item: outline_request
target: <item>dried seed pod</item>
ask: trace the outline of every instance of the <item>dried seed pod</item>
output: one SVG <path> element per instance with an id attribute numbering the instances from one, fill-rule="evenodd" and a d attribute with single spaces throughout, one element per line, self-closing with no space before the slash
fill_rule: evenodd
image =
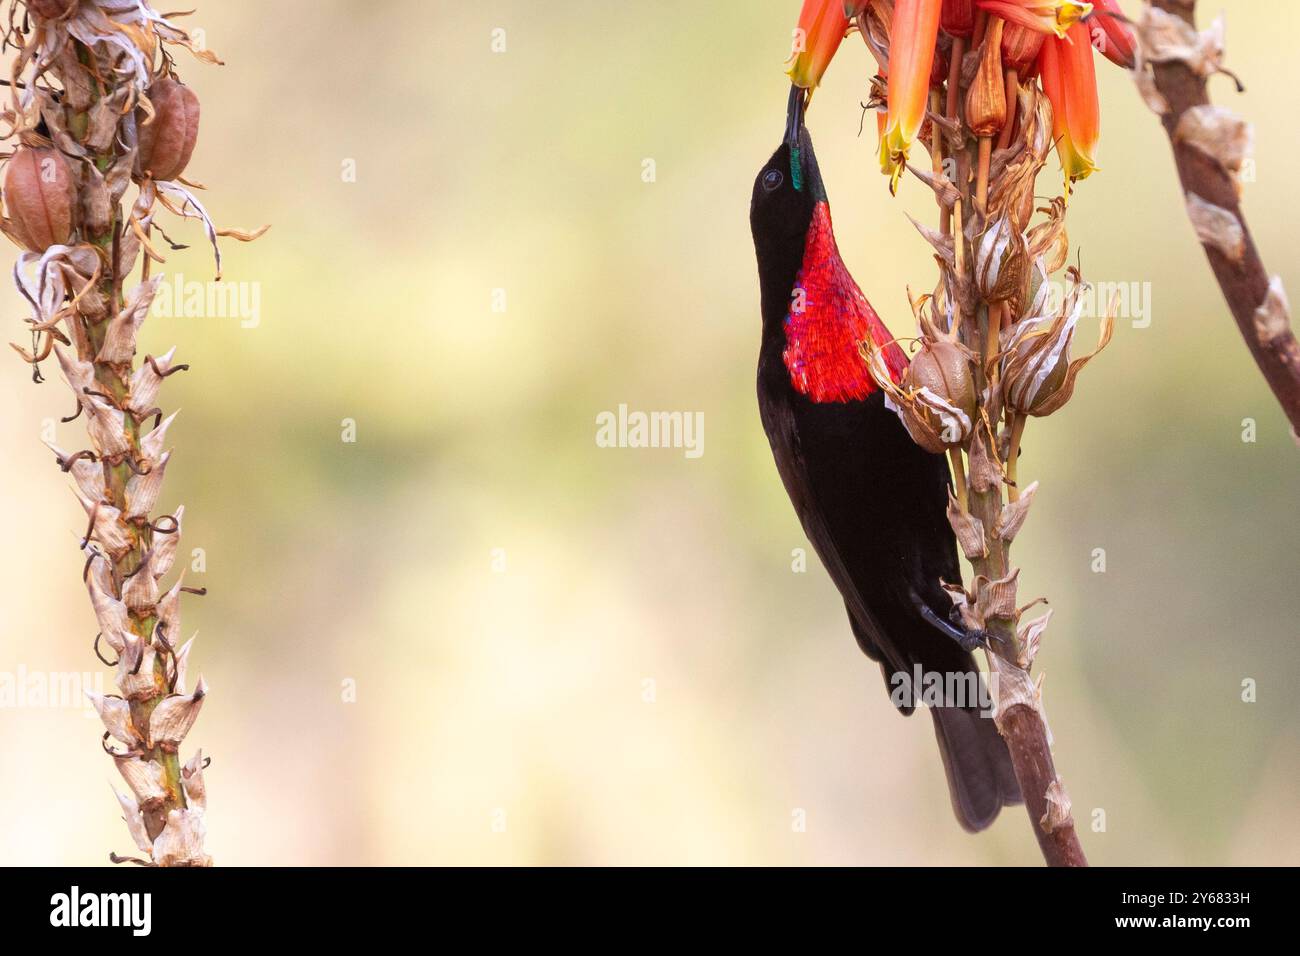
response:
<path id="1" fill-rule="evenodd" d="M 1002 217 L 991 224 L 981 238 L 976 254 L 976 277 L 978 289 L 985 302 L 992 303 L 1015 300 L 1023 295 L 1030 265 L 1025 239 L 1016 230 L 1009 217 Z"/>
<path id="2" fill-rule="evenodd" d="M 143 178 L 147 175 L 156 181 L 173 181 L 182 174 L 190 161 L 197 141 L 200 115 L 199 99 L 191 89 L 178 81 L 169 77 L 156 82 L 148 89 L 148 96 L 155 113 L 151 121 L 143 109 L 137 111 L 138 135 L 137 177 Z"/>
<path id="3" fill-rule="evenodd" d="M 927 341 L 909 366 L 901 384 L 894 383 L 882 350 L 869 343 L 864 343 L 863 352 L 874 380 L 886 394 L 913 440 L 928 452 L 941 453 L 949 448 L 962 446 L 970 438 L 975 422 L 976 396 L 972 370 L 973 357 L 966 347 L 945 339 L 937 341 Z"/>
<path id="4" fill-rule="evenodd" d="M 1093 352 L 1077 360 L 1070 360 L 1070 348 L 1083 307 L 1083 287 L 1077 275 L 1072 274 L 1076 285 L 1068 297 L 1061 313 L 1046 325 L 1044 316 L 1032 316 L 1018 323 L 1010 329 L 1009 346 L 1004 350 L 1001 381 L 1002 393 L 1007 406 L 1018 413 L 1040 417 L 1052 414 L 1072 397 L 1078 373 L 1108 344 L 1113 333 L 1114 321 L 1113 309 L 1108 309 L 1102 321 L 1099 343 Z"/>
<path id="5" fill-rule="evenodd" d="M 958 343 L 946 340 L 927 341 L 911 362 L 903 383 L 905 387 L 916 389 L 927 388 L 974 420 L 976 415 L 977 395 L 969 350 Z"/>
<path id="6" fill-rule="evenodd" d="M 62 154 L 51 148 L 20 146 L 6 165 L 3 194 L 7 231 L 30 251 L 42 252 L 52 246 L 69 243 L 76 225 L 77 193 L 71 167 Z"/>

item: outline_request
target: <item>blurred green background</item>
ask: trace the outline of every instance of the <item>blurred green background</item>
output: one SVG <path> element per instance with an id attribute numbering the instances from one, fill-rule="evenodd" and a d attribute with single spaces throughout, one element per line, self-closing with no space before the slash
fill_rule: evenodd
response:
<path id="1" fill-rule="evenodd" d="M 221 864 L 1016 864 L 1040 859 L 1022 810 L 975 838 L 953 822 L 929 720 L 898 718 L 850 635 L 840 602 L 819 564 L 793 574 L 791 550 L 807 546 L 772 465 L 753 399 L 759 300 L 746 214 L 752 181 L 781 134 L 787 85 L 781 71 L 799 2 L 384 2 L 206 2 L 192 19 L 228 66 L 179 63 L 203 102 L 203 131 L 191 170 L 222 225 L 275 225 L 256 245 L 227 244 L 227 280 L 260 284 L 261 325 L 220 318 L 152 318 L 141 339 L 156 355 L 174 343 L 194 371 L 170 380 L 163 402 L 181 410 L 164 506 L 186 504 L 185 545 L 207 554 L 184 620 L 212 693 L 190 741 L 209 753 L 209 850 Z M 1299 563 L 1300 451 L 1237 335 L 1185 219 L 1164 135 L 1122 72 L 1103 64 L 1103 172 L 1078 189 L 1070 235 L 1091 279 L 1152 283 L 1151 326 L 1123 323 L 1065 412 L 1028 430 L 1021 475 L 1043 486 L 1017 550 L 1024 596 L 1048 595 L 1057 613 L 1039 659 L 1057 755 L 1091 859 L 1100 864 L 1300 864 Z M 92 616 L 80 582 L 82 513 L 38 439 L 42 424 L 72 407 L 52 365 L 41 387 L 14 356 L 3 363 L 0 489 L 10 524 L 0 580 L 0 671 L 94 671 Z M 94 863 L 131 848 L 107 784 L 120 784 L 81 709 L 0 708 L 0 862 Z M 828 74 L 810 115 L 845 259 L 894 330 L 909 333 L 906 288 L 933 285 L 931 255 L 902 214 L 933 215 L 915 181 L 893 202 L 876 170 L 874 127 L 858 136 L 870 58 L 852 38 Z M 1300 25 L 1294 5 L 1226 0 L 1230 63 L 1250 89 L 1240 98 L 1218 79 L 1214 95 L 1256 121 L 1258 168 L 1244 201 L 1263 253 L 1293 291 L 1300 127 L 1291 121 L 1296 62 L 1283 37 Z M 618 408 L 704 412 L 706 452 L 597 448 L 594 417 Z M 192 281 L 212 275 L 200 232 L 175 228 L 193 247 L 167 263 Z M 3 292 L 8 339 L 22 341 L 20 300 Z M 57 426 L 61 445 L 80 448 L 79 424 Z M 1245 679 L 1258 681 L 1258 702 L 1241 701 Z"/>

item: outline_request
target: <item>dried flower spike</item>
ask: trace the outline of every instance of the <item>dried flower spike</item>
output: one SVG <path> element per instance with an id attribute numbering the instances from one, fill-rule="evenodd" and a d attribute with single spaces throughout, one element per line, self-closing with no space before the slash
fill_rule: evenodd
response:
<path id="1" fill-rule="evenodd" d="M 164 261 L 152 239 L 162 213 L 200 220 L 214 246 L 219 232 L 193 194 L 178 182 L 193 154 L 200 112 L 197 96 L 174 76 L 175 63 L 164 44 L 184 46 L 204 61 L 220 62 L 145 0 L 26 0 L 26 17 L 10 18 L 6 40 L 20 49 L 11 74 L 12 109 L 6 114 L 18 145 L 3 169 L 4 233 L 24 248 L 12 275 L 31 310 L 27 323 L 42 344 L 23 357 L 34 364 L 54 356 L 88 435 L 88 448 L 72 455 L 53 449 L 85 513 L 83 576 L 98 629 L 93 647 L 105 665 L 116 669 L 117 693 L 90 697 L 106 728 L 102 741 L 131 795 L 116 795 L 132 841 L 154 866 L 206 865 L 212 861 L 202 850 L 206 796 L 199 758 L 182 768 L 179 750 L 198 717 L 208 688 L 201 676 L 190 694 L 185 691 L 190 643 L 180 643 L 180 579 L 166 587 L 180 544 L 183 507 L 156 516 L 171 455 L 164 442 L 175 415 L 165 418 L 156 404 L 166 377 L 181 369 L 170 351 L 137 367 L 138 338 L 162 276 L 148 277 L 149 265 Z M 246 240 L 256 235 L 232 229 L 220 234 Z M 130 282 L 136 267 L 144 269 L 139 282 Z M 138 195 L 126 196 L 135 178 Z"/>

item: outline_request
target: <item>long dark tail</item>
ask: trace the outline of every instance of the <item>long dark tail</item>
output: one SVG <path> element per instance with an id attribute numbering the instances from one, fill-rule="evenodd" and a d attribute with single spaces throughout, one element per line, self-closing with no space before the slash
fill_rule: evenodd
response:
<path id="1" fill-rule="evenodd" d="M 997 816 L 1002 806 L 1020 803 L 1022 799 L 1007 746 L 991 717 L 983 717 L 978 710 L 953 707 L 930 708 L 949 787 L 953 809 L 963 828 L 970 832 L 978 832 L 988 827 Z"/>

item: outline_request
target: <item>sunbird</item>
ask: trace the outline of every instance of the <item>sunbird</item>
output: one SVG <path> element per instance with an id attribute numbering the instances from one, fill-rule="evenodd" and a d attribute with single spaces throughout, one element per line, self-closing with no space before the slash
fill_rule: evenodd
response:
<path id="1" fill-rule="evenodd" d="M 984 640 L 953 621 L 953 602 L 942 585 L 961 583 L 956 541 L 946 513 L 950 483 L 947 460 L 916 445 L 872 377 L 859 346 L 868 337 L 884 351 L 889 370 L 901 377 L 909 362 L 848 271 L 836 245 L 825 188 L 803 116 L 806 92 L 795 86 L 791 92 L 784 140 L 757 176 L 752 194 L 751 223 L 761 289 L 762 333 L 757 380 L 760 415 L 784 486 L 808 537 L 843 598 L 853 633 L 862 652 L 879 664 L 895 705 L 907 716 L 924 697 L 915 674 L 936 675 L 945 685 L 984 688 L 971 651 Z M 989 827 L 1003 806 L 1021 801 L 1008 749 L 986 707 L 982 691 L 959 701 L 947 695 L 930 708 L 957 820 L 971 833 Z"/>

